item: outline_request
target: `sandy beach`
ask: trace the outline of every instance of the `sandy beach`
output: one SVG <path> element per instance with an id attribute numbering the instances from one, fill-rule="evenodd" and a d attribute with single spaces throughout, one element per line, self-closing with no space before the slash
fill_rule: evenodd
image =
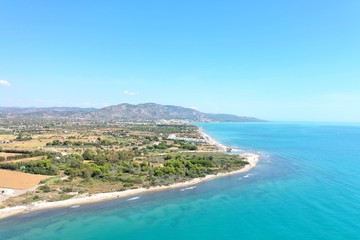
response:
<path id="1" fill-rule="evenodd" d="M 220 152 L 226 152 L 229 148 L 226 146 L 218 142 L 210 136 L 202 131 L 201 127 L 199 130 L 199 134 L 203 137 L 206 142 L 217 147 L 218 148 Z"/>
<path id="2" fill-rule="evenodd" d="M 23 213 L 39 210 L 61 207 L 71 206 L 75 206 L 83 204 L 87 204 L 101 201 L 132 196 L 154 191 L 160 191 L 170 189 L 188 187 L 193 186 L 201 182 L 211 180 L 217 178 L 246 172 L 255 167 L 259 159 L 259 155 L 251 153 L 246 153 L 242 154 L 247 160 L 249 164 L 242 168 L 238 170 L 230 172 L 224 173 L 220 173 L 212 175 L 208 175 L 202 178 L 196 178 L 186 182 L 181 182 L 177 183 L 167 186 L 159 186 L 147 188 L 142 188 L 127 190 L 119 192 L 114 192 L 95 194 L 90 196 L 87 194 L 75 196 L 74 198 L 62 201 L 52 202 L 36 202 L 26 205 L 19 206 L 13 207 L 8 207 L 0 210 L 0 218 L 4 218 L 18 214 Z M 201 133 L 204 138 L 210 143 L 216 146 L 221 150 L 226 151 L 227 147 L 217 142 L 208 135 L 202 132 Z"/>

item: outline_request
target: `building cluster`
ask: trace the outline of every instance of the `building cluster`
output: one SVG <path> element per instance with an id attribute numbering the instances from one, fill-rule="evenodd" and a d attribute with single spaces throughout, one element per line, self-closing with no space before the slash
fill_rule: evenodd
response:
<path id="1" fill-rule="evenodd" d="M 176 134 L 170 134 L 167 139 L 169 140 L 180 141 L 193 142 L 200 143 L 204 143 L 207 141 L 203 139 L 191 138 L 181 137 L 177 137 Z"/>

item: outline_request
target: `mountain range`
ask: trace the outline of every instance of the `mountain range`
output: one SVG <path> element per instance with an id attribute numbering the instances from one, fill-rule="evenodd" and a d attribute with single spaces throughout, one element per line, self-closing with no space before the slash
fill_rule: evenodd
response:
<path id="1" fill-rule="evenodd" d="M 259 122 L 263 120 L 257 118 L 240 116 L 229 114 L 220 114 L 204 113 L 194 109 L 177 106 L 167 105 L 163 105 L 152 103 L 147 103 L 135 105 L 125 103 L 117 105 L 114 105 L 98 109 L 94 108 L 62 107 L 36 108 L 0 107 L 0 118 L 58 118 L 77 119 L 94 120 L 109 121 L 113 120 L 124 121 L 145 121 L 168 120 L 179 120 L 205 122 Z"/>

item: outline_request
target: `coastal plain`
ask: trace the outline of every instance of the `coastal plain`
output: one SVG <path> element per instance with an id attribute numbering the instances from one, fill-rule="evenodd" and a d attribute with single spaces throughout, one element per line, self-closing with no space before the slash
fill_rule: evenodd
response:
<path id="1" fill-rule="evenodd" d="M 227 154 L 231 149 L 219 143 L 203 132 L 198 127 L 178 122 L 165 124 L 152 122 L 144 123 L 101 123 L 86 121 L 80 122 L 38 121 L 31 121 L 25 124 L 14 121 L 5 121 L 5 128 L 1 131 L 0 156 L 0 168 L 2 172 L 0 180 L 0 208 L 0 218 L 8 217 L 15 214 L 48 208 L 71 206 L 139 194 L 146 192 L 193 186 L 200 182 L 231 174 L 245 172 L 255 166 L 258 160 L 258 156 L 253 154 Z"/>

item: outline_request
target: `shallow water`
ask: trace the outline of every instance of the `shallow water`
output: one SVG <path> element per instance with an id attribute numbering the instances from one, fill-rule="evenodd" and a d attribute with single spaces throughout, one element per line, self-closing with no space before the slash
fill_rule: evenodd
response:
<path id="1" fill-rule="evenodd" d="M 360 124 L 284 123 L 212 123 L 200 125 L 214 138 L 231 147 L 261 153 L 261 159 L 257 167 L 246 173 L 221 178 L 199 184 L 194 188 L 183 188 L 143 194 L 131 197 L 81 206 L 76 208 L 69 207 L 25 214 L 0 221 L 0 239 L 303 239 L 360 239 Z"/>

